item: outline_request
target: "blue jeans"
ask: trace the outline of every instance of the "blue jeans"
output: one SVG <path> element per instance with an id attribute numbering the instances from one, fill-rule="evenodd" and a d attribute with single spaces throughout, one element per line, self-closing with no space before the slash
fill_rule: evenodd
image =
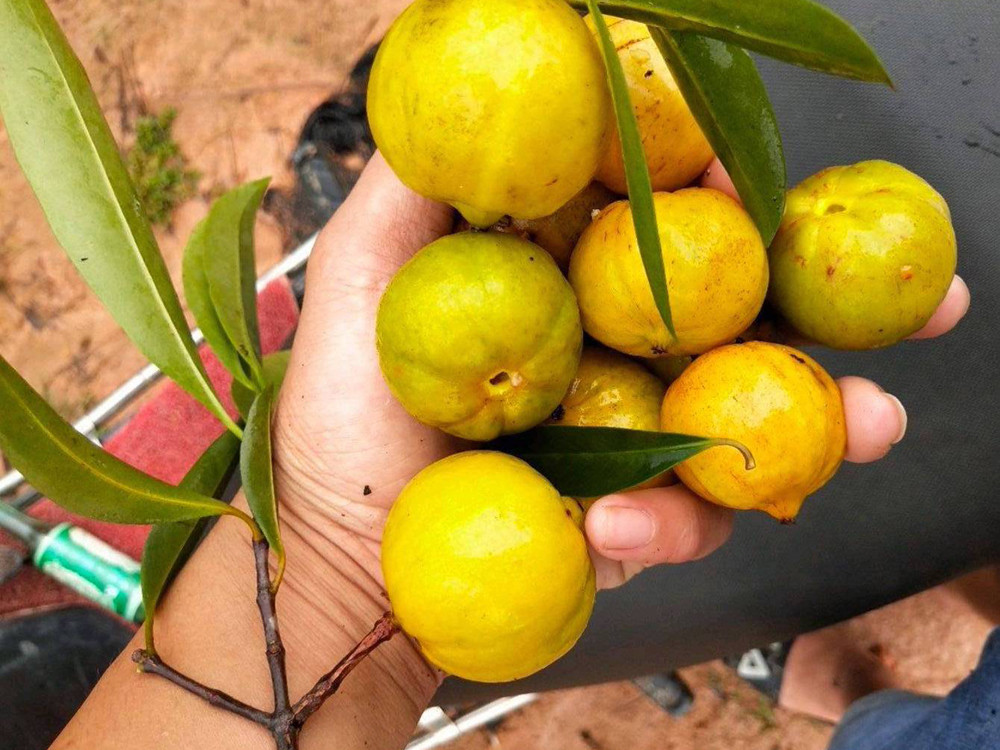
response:
<path id="1" fill-rule="evenodd" d="M 1000 627 L 991 633 L 976 670 L 945 698 L 936 698 L 893 690 L 880 691 L 855 702 L 845 715 L 832 738 L 829 750 L 1000 750 Z"/>

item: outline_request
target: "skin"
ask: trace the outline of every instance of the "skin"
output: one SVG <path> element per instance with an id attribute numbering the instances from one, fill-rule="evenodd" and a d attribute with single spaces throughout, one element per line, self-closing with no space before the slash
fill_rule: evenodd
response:
<path id="1" fill-rule="evenodd" d="M 684 462 L 675 469 L 682 482 L 703 498 L 729 508 L 762 510 L 785 523 L 794 520 L 804 500 L 830 480 L 844 458 L 847 438 L 841 394 L 834 380 L 810 357 L 790 347 L 762 342 L 750 342 L 718 348 L 696 359 L 670 387 L 663 402 L 661 424 L 663 431 L 737 440 L 751 450 L 757 465 L 751 472 L 744 469 L 744 457 L 729 447 L 712 448 Z"/>
<path id="2" fill-rule="evenodd" d="M 551 215 L 591 181 L 604 147 L 606 131 L 611 121 L 611 104 L 599 51 L 581 18 L 562 0 L 417 0 L 400 15 L 382 42 L 371 75 L 368 93 L 368 114 L 374 139 L 403 182 L 421 194 L 454 205 L 473 226 L 488 227 L 506 214 L 522 220 Z"/>
<path id="3" fill-rule="evenodd" d="M 574 645 L 589 621 L 595 597 L 595 576 L 582 530 L 583 513 L 574 500 L 562 497 L 545 478 L 521 460 L 493 451 L 468 451 L 440 460 L 420 472 L 403 490 L 389 514 L 381 549 L 386 588 L 397 621 L 418 643 L 427 660 L 448 673 L 476 681 L 501 682 L 525 677 L 555 661 Z"/>
<path id="4" fill-rule="evenodd" d="M 392 397 L 380 376 L 374 344 L 375 315 L 380 294 L 395 271 L 418 249 L 451 230 L 453 218 L 447 207 L 423 199 L 404 187 L 377 155 L 348 199 L 322 233 L 309 266 L 306 299 L 274 425 L 275 473 L 288 565 L 278 601 L 293 696 L 299 694 L 355 644 L 385 609 L 377 551 L 386 514 L 405 483 L 424 467 L 456 450 L 454 438 L 415 422 Z M 157 647 L 168 662 L 204 681 L 264 707 L 271 703 L 253 587 L 252 558 L 244 527 L 223 518 L 180 575 L 157 615 Z M 158 679 L 137 676 L 127 654 L 142 644 L 138 636 L 106 673 L 78 714 L 52 746 L 58 749 L 93 748 L 97 736 L 103 750 L 271 750 L 274 742 L 256 727 L 214 709 Z M 733 512 L 700 500 L 682 485 L 613 495 L 598 500 L 584 523 L 600 589 L 618 585 L 650 564 L 684 562 L 707 555 L 727 539 Z M 340 750 L 402 749 L 440 680 L 409 640 L 397 637 L 382 647 L 353 673 L 338 695 L 310 720 L 301 737 L 302 750 L 327 749 L 333 736 Z M 904 417 L 870 380 L 840 381 L 848 425 L 848 460 L 864 462 L 883 456 L 902 436 Z M 958 293 L 939 308 L 938 330 L 955 326 L 969 302 Z"/>
<path id="5" fill-rule="evenodd" d="M 900 166 L 884 161 L 869 161 L 846 167 L 833 167 L 808 178 L 789 192 L 784 217 L 769 252 L 772 276 L 769 298 L 791 325 L 809 339 L 837 349 L 870 349 L 892 345 L 923 328 L 946 296 L 956 270 L 957 246 L 947 203 L 928 183 Z"/>
<path id="6" fill-rule="evenodd" d="M 465 439 L 483 441 L 528 429 L 543 421 L 560 402 L 576 370 L 582 345 L 582 332 L 577 305 L 570 287 L 551 258 L 537 246 L 514 236 L 468 232 L 446 236 L 422 249 L 394 276 L 380 303 L 376 326 L 376 340 L 382 373 L 395 397 L 420 421 Z"/>
<path id="7" fill-rule="evenodd" d="M 599 341 L 626 354 L 645 357 L 698 354 L 733 340 L 752 323 L 764 302 L 768 280 L 767 254 L 756 228 L 739 203 L 721 191 L 691 187 L 674 193 L 654 193 L 653 198 L 676 338 L 670 335 L 655 305 L 638 248 L 629 202 L 617 202 L 604 209 L 584 232 L 572 256 L 568 275 L 579 303 L 584 330 Z"/>
<path id="8" fill-rule="evenodd" d="M 636 117 L 654 191 L 672 191 L 688 185 L 702 174 L 713 158 L 713 150 L 698 125 L 645 24 L 629 20 L 607 17 L 610 33 L 622 64 Z M 627 192 L 621 143 L 612 119 L 607 145 L 595 177 L 610 189 L 624 196 Z M 593 32 L 594 28 L 588 15 L 587 22 Z"/>

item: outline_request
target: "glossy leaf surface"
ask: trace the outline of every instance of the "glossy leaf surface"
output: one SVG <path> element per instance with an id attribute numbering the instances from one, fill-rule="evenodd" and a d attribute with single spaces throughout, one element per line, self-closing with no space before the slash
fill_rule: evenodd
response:
<path id="1" fill-rule="evenodd" d="M 541 427 L 496 441 L 490 447 L 521 458 L 546 477 L 564 495 L 578 497 L 596 497 L 630 488 L 659 475 L 706 449 L 716 447 L 739 450 L 744 454 L 748 470 L 753 467 L 752 455 L 743 447 L 730 441 L 657 432 L 605 427 L 553 426 Z"/>
<path id="2" fill-rule="evenodd" d="M 687 103 L 716 154 L 725 166 L 747 211 L 753 219 L 766 246 L 773 238 L 783 215 L 786 187 L 786 167 L 779 129 L 767 92 L 753 61 L 745 51 L 725 42 L 685 32 L 672 32 L 650 26 L 650 33 L 664 57 Z"/>

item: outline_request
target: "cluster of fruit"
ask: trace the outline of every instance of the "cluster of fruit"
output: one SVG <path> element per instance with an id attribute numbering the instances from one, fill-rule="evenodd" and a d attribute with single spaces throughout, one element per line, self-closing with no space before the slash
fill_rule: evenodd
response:
<path id="1" fill-rule="evenodd" d="M 759 508 L 784 521 L 795 517 L 805 497 L 831 479 L 846 449 L 845 419 L 838 385 L 815 361 L 792 347 L 745 339 L 766 300 L 807 339 L 838 348 L 872 348 L 893 344 L 923 327 L 945 295 L 955 270 L 956 250 L 947 204 L 926 182 L 902 168 L 882 161 L 828 169 L 789 192 L 784 220 L 769 249 L 738 201 L 708 187 L 690 187 L 714 156 L 643 23 L 610 18 L 610 29 L 624 67 L 648 163 L 675 334 L 663 323 L 647 281 L 625 192 L 624 167 L 602 61 L 590 24 L 561 0 L 417 0 L 397 20 L 380 48 L 369 83 L 369 116 L 376 143 L 400 179 L 419 193 L 455 206 L 471 227 L 425 246 L 397 273 L 384 292 L 377 318 L 377 344 L 384 378 L 399 402 L 419 421 L 471 441 L 486 441 L 545 423 L 612 426 L 736 440 L 750 448 L 758 466 L 748 473 L 736 450 L 712 448 L 677 466 L 677 478 L 705 500 L 736 508 Z M 429 466 L 408 484 L 389 515 L 381 551 L 386 584 L 396 618 L 433 664 L 462 677 L 493 682 L 525 676 L 561 656 L 583 632 L 594 601 L 594 573 L 580 526 L 585 505 L 561 496 L 544 478 L 518 459 L 492 451 L 468 451 Z"/>

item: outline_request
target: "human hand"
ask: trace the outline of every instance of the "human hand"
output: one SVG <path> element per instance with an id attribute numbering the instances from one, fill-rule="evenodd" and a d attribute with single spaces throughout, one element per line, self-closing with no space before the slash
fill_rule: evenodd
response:
<path id="1" fill-rule="evenodd" d="M 378 548 L 387 511 L 406 482 L 428 464 L 469 445 L 417 422 L 392 397 L 380 374 L 375 344 L 375 318 L 381 294 L 396 270 L 420 248 L 453 229 L 452 209 L 420 197 L 402 185 L 377 153 L 350 196 L 321 234 L 309 267 L 306 298 L 286 380 L 282 389 L 275 424 L 275 471 L 280 495 L 306 523 L 322 530 L 369 572 L 368 586 L 379 587 Z M 620 585 L 647 566 L 662 563 L 681 563 L 706 556 L 726 541 L 732 529 L 733 511 L 703 501 L 683 486 L 617 493 L 598 500 L 587 514 L 585 525 L 601 589 Z M 904 435 L 907 415 L 900 402 L 867 379 L 848 377 L 839 380 L 847 416 L 849 461 L 864 463 L 883 457 Z M 937 336 L 953 328 L 970 305 L 967 286 L 957 276 L 947 297 L 927 327 L 913 338 Z M 720 164 L 715 164 L 703 180 L 709 186 L 735 193 Z"/>

